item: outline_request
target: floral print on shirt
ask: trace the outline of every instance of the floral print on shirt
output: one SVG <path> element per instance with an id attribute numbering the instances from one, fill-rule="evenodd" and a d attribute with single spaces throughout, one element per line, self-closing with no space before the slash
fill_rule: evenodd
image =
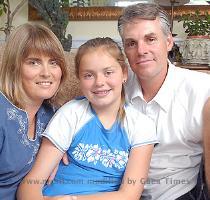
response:
<path id="1" fill-rule="evenodd" d="M 87 161 L 88 163 L 92 162 L 95 166 L 98 162 L 100 163 L 107 168 L 117 167 L 118 169 L 125 168 L 126 165 L 128 160 L 128 152 L 115 149 L 113 153 L 111 150 L 112 149 L 102 149 L 97 143 L 96 145 L 90 144 L 79 143 L 76 147 L 74 151 L 72 153 L 74 157 L 76 160 Z"/>
<path id="2" fill-rule="evenodd" d="M 17 132 L 20 137 L 20 141 L 23 145 L 33 149 L 33 151 L 32 155 L 27 164 L 31 164 L 33 162 L 34 158 L 35 157 L 37 153 L 39 148 L 40 142 L 29 142 L 31 141 L 33 141 L 28 138 L 27 131 L 27 126 L 28 122 L 27 119 L 22 116 L 17 109 L 13 108 L 8 108 L 7 111 L 8 120 L 14 120 L 18 122 L 19 126 L 19 128 Z M 38 136 L 39 138 L 44 129 L 45 124 L 40 122 L 40 119 L 37 119 L 36 126 L 36 139 L 35 137 L 34 141 L 37 139 Z"/>

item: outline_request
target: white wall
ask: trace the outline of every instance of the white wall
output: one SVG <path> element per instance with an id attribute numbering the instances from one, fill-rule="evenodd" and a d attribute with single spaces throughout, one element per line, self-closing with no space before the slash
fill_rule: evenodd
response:
<path id="1" fill-rule="evenodd" d="M 118 35 L 117 28 L 117 21 L 70 21 L 67 28 L 67 33 L 71 34 L 73 38 L 73 45 L 79 45 L 82 41 L 99 36 L 103 37 L 106 36 L 112 37 L 113 39 L 120 40 L 119 33 Z M 13 22 L 13 26 L 15 27 L 28 21 L 28 7 L 27 2 L 16 15 Z M 186 36 L 183 29 L 182 24 L 175 21 L 174 24 L 174 33 L 179 34 L 175 37 L 177 38 L 185 38 Z M 16 6 L 16 5 L 22 0 L 10 0 L 11 2 L 11 7 L 13 11 Z M 5 22 L 6 16 L 2 16 L 4 17 L 0 17 L 0 28 Z M 0 31 L 0 38 L 4 38 L 4 34 Z M 44 23 L 42 22 L 37 22 L 40 23 Z"/>

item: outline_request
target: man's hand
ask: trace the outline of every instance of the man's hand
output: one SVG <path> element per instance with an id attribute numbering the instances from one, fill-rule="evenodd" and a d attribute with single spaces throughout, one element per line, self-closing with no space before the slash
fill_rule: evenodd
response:
<path id="1" fill-rule="evenodd" d="M 49 177 L 47 181 L 47 184 L 50 185 L 53 181 L 57 172 L 58 168 L 58 165 L 53 171 Z M 63 156 L 62 161 L 65 165 L 68 165 L 69 163 L 68 157 L 66 152 Z"/>

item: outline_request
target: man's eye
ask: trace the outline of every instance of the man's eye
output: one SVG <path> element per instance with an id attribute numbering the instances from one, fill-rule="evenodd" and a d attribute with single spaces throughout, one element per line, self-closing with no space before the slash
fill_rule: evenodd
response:
<path id="1" fill-rule="evenodd" d="M 149 38 L 146 40 L 150 43 L 154 43 L 156 40 L 156 38 Z"/>
<path id="2" fill-rule="evenodd" d="M 131 42 L 126 42 L 125 45 L 127 47 L 135 47 L 136 43 L 135 41 L 129 41 Z"/>

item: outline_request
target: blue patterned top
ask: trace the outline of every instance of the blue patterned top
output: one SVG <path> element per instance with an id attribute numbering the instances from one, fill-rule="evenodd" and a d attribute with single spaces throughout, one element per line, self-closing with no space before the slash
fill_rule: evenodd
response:
<path id="1" fill-rule="evenodd" d="M 49 139 L 55 146 L 63 152 L 67 151 L 71 163 L 67 166 L 60 163 L 54 182 L 50 185 L 46 185 L 42 193 L 47 196 L 63 195 L 68 194 L 88 194 L 100 192 L 115 191 L 119 188 L 127 163 L 130 150 L 135 147 L 147 144 L 157 143 L 155 126 L 151 120 L 141 113 L 129 106 L 124 107 L 126 115 L 123 122 L 116 121 L 113 126 L 109 129 L 104 128 L 98 117 L 90 105 L 86 98 L 78 100 L 73 100 L 66 104 L 56 113 L 43 135 Z"/>
<path id="2" fill-rule="evenodd" d="M 24 110 L 20 109 L 14 105 L 0 92 L 0 199 L 5 200 L 15 200 L 16 192 L 18 185 L 24 176 L 28 173 L 31 168 L 39 148 L 41 135 L 54 112 L 52 108 L 49 105 L 43 104 L 40 108 L 36 116 L 36 131 L 34 139 L 29 139 L 27 135 L 28 129 L 28 115 Z"/>

